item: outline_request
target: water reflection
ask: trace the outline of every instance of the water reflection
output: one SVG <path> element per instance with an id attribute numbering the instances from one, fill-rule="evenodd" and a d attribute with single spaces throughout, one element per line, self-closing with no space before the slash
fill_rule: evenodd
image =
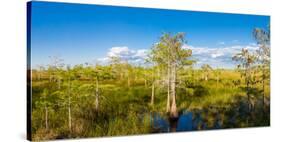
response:
<path id="1" fill-rule="evenodd" d="M 151 113 L 151 120 L 152 132 L 156 133 L 163 132 L 171 132 L 190 131 L 200 130 L 213 129 L 217 129 L 222 128 L 222 119 L 220 115 L 218 114 L 210 114 L 207 112 L 199 112 L 183 111 L 185 112 L 181 112 L 179 118 L 176 120 L 170 120 L 165 116 L 161 115 L 158 113 Z"/>
<path id="2" fill-rule="evenodd" d="M 169 132 L 170 130 L 170 126 L 168 121 L 158 113 L 153 112 L 152 114 L 151 112 L 151 120 L 152 132 Z"/>
<path id="3" fill-rule="evenodd" d="M 152 133 L 169 132 L 191 131 L 202 130 L 206 130 L 228 128 L 241 128 L 245 127 L 266 126 L 270 126 L 270 107 L 268 106 L 264 107 L 263 105 L 258 105 L 254 108 L 249 111 L 247 101 L 236 101 L 238 102 L 233 104 L 229 107 L 209 106 L 206 108 L 197 108 L 190 110 L 184 110 L 179 112 L 179 118 L 175 120 L 170 120 L 166 114 L 162 114 L 158 112 L 151 112 L 150 114 L 151 126 L 150 124 Z"/>
<path id="4" fill-rule="evenodd" d="M 183 113 L 179 118 L 177 123 L 179 124 L 176 126 L 176 131 L 189 131 L 194 130 L 193 123 L 193 119 L 192 121 L 193 117 L 193 114 L 190 112 L 185 112 L 187 113 Z"/>

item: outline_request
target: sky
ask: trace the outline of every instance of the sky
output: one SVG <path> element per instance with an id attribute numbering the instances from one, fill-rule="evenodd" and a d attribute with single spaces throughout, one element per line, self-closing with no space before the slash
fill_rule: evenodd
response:
<path id="1" fill-rule="evenodd" d="M 252 34 L 253 29 L 257 27 L 266 29 L 270 23 L 269 16 L 248 15 L 200 12 L 156 9 L 120 7 L 94 5 L 40 2 L 32 2 L 31 9 L 31 61 L 33 69 L 39 65 L 46 65 L 50 63 L 50 57 L 57 56 L 63 59 L 65 64 L 73 65 L 88 62 L 93 63 L 106 64 L 111 56 L 117 56 L 128 61 L 133 64 L 142 65 L 147 53 L 154 43 L 158 42 L 161 35 L 165 32 L 173 33 L 184 32 L 186 36 L 187 43 L 181 48 L 192 49 L 193 53 L 192 58 L 196 59 L 198 67 L 204 64 L 209 64 L 213 67 L 228 68 L 234 68 L 236 63 L 231 60 L 232 56 L 243 48 L 254 50 L 258 48 Z"/>

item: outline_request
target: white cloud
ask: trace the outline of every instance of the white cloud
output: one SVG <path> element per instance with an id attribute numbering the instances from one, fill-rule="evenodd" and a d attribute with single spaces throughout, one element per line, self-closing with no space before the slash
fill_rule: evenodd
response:
<path id="1" fill-rule="evenodd" d="M 128 61 L 129 63 L 136 64 L 140 64 L 144 63 L 144 62 L 147 57 L 147 49 L 140 49 L 136 50 L 130 49 L 126 46 L 122 46 L 118 47 L 114 47 L 110 48 L 105 58 L 100 58 L 97 60 L 103 64 L 105 64 L 109 63 L 111 57 L 118 57 L 122 60 L 124 61 Z"/>
<path id="2" fill-rule="evenodd" d="M 212 58 L 216 58 L 224 55 L 223 53 L 212 53 L 211 56 Z"/>
<path id="3" fill-rule="evenodd" d="M 138 57 L 145 58 L 147 55 L 147 49 L 139 49 L 141 50 L 137 50 L 135 56 Z"/>
<path id="4" fill-rule="evenodd" d="M 196 67 L 199 67 L 204 64 L 209 64 L 213 67 L 220 67 L 231 68 L 235 67 L 235 62 L 232 61 L 232 57 L 237 53 L 241 51 L 242 48 L 245 48 L 251 51 L 254 51 L 258 49 L 258 46 L 254 44 L 250 44 L 248 45 L 240 45 L 226 46 L 213 48 L 209 47 L 196 47 L 188 45 L 184 45 L 183 48 L 186 49 L 191 49 L 193 58 L 197 60 Z"/>
<path id="5" fill-rule="evenodd" d="M 130 52 L 128 48 L 129 47 L 124 46 L 122 47 L 112 47 L 107 54 L 107 56 L 112 57 L 121 56 L 125 56 L 130 54 Z"/>
<path id="6" fill-rule="evenodd" d="M 98 63 L 106 63 L 110 61 L 108 57 L 103 57 L 105 58 L 99 58 L 97 59 Z"/>

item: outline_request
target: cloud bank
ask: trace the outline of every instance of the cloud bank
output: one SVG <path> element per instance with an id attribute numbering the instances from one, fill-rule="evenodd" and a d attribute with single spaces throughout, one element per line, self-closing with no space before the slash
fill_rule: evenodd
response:
<path id="1" fill-rule="evenodd" d="M 249 50 L 250 51 L 254 51 L 258 49 L 258 46 L 255 44 L 251 44 L 247 45 L 242 45 L 224 46 L 215 48 L 205 47 L 197 47 L 184 45 L 183 48 L 186 49 L 191 49 L 192 51 L 193 60 L 194 58 L 197 62 L 195 66 L 198 67 L 202 66 L 204 64 L 208 64 L 215 68 L 219 67 L 220 68 L 233 68 L 237 65 L 236 64 L 233 60 L 232 62 L 232 57 L 236 54 L 240 52 L 242 48 L 245 48 Z"/>
<path id="2" fill-rule="evenodd" d="M 214 48 L 208 47 L 199 47 L 187 45 L 185 45 L 181 48 L 187 49 L 191 49 L 192 51 L 192 59 L 194 59 L 197 61 L 195 65 L 195 67 L 200 67 L 204 64 L 208 64 L 212 66 L 214 68 L 233 68 L 237 65 L 236 64 L 232 59 L 233 55 L 241 51 L 242 48 L 245 48 L 251 51 L 254 51 L 258 49 L 258 46 L 255 44 L 250 44 L 246 45 L 240 45 L 226 46 L 222 45 L 219 47 Z M 120 46 L 118 47 L 113 47 L 109 49 L 106 55 L 107 56 L 103 58 L 99 58 L 98 61 L 103 64 L 107 64 L 110 62 L 110 58 L 113 57 L 119 57 L 122 61 L 127 61 L 132 64 L 139 65 L 143 65 L 145 62 L 146 57 L 147 59 L 148 49 L 136 49 L 138 50 L 131 49 L 126 46 Z"/>

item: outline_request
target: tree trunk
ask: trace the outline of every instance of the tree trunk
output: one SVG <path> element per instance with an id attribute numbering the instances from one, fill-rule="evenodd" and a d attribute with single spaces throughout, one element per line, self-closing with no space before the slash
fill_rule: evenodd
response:
<path id="1" fill-rule="evenodd" d="M 148 80 L 144 79 L 145 83 L 145 88 L 147 88 L 147 81 Z"/>
<path id="2" fill-rule="evenodd" d="M 47 131 L 49 129 L 48 124 L 48 109 L 47 104 L 44 105 L 45 113 L 45 127 Z M 47 101 L 46 99 L 47 97 L 48 96 L 44 96 L 44 100 Z M 46 102 L 45 101 L 45 103 L 46 103 Z"/>
<path id="3" fill-rule="evenodd" d="M 69 124 L 69 128 L 70 132 L 72 129 L 72 125 L 70 124 L 72 124 L 71 120 L 72 122 L 71 115 L 71 108 L 70 97 L 69 95 L 68 102 L 68 114 Z"/>
<path id="4" fill-rule="evenodd" d="M 208 75 L 206 73 L 205 77 L 205 81 L 208 81 Z"/>
<path id="5" fill-rule="evenodd" d="M 96 79 L 96 96 L 95 105 L 95 109 L 98 110 L 99 98 L 99 89 L 98 76 Z"/>
<path id="6" fill-rule="evenodd" d="M 154 103 L 154 99 L 155 89 L 155 85 L 154 80 L 152 84 L 152 89 L 151 100 L 151 104 L 153 107 Z"/>
<path id="7" fill-rule="evenodd" d="M 248 74 L 249 76 L 248 71 L 248 66 L 247 65 L 245 71 L 246 71 L 245 75 L 246 87 L 246 91 L 248 102 L 248 111 L 250 114 L 251 108 L 250 96 L 249 91 L 249 78 Z"/>
<path id="8" fill-rule="evenodd" d="M 61 89 L 61 78 L 59 76 L 58 81 L 58 89 Z"/>
<path id="9" fill-rule="evenodd" d="M 176 67 L 175 62 L 172 66 L 172 80 L 171 85 L 172 101 L 171 112 L 170 114 L 171 118 L 178 118 L 178 115 L 176 103 Z"/>
<path id="10" fill-rule="evenodd" d="M 166 112 L 170 112 L 170 64 L 168 64 L 168 70 L 167 75 L 168 73 L 167 78 L 167 101 Z"/>
<path id="11" fill-rule="evenodd" d="M 69 122 L 68 120 L 69 125 L 68 123 L 69 127 L 69 131 L 71 131 L 71 126 L 72 128 L 71 123 L 72 125 L 71 120 L 71 106 L 70 93 L 70 87 L 71 87 L 70 83 L 70 79 L 69 77 L 69 81 L 68 92 L 68 118 Z"/>
<path id="12" fill-rule="evenodd" d="M 45 127 L 47 131 L 48 129 L 48 109 L 46 105 L 45 106 Z"/>

